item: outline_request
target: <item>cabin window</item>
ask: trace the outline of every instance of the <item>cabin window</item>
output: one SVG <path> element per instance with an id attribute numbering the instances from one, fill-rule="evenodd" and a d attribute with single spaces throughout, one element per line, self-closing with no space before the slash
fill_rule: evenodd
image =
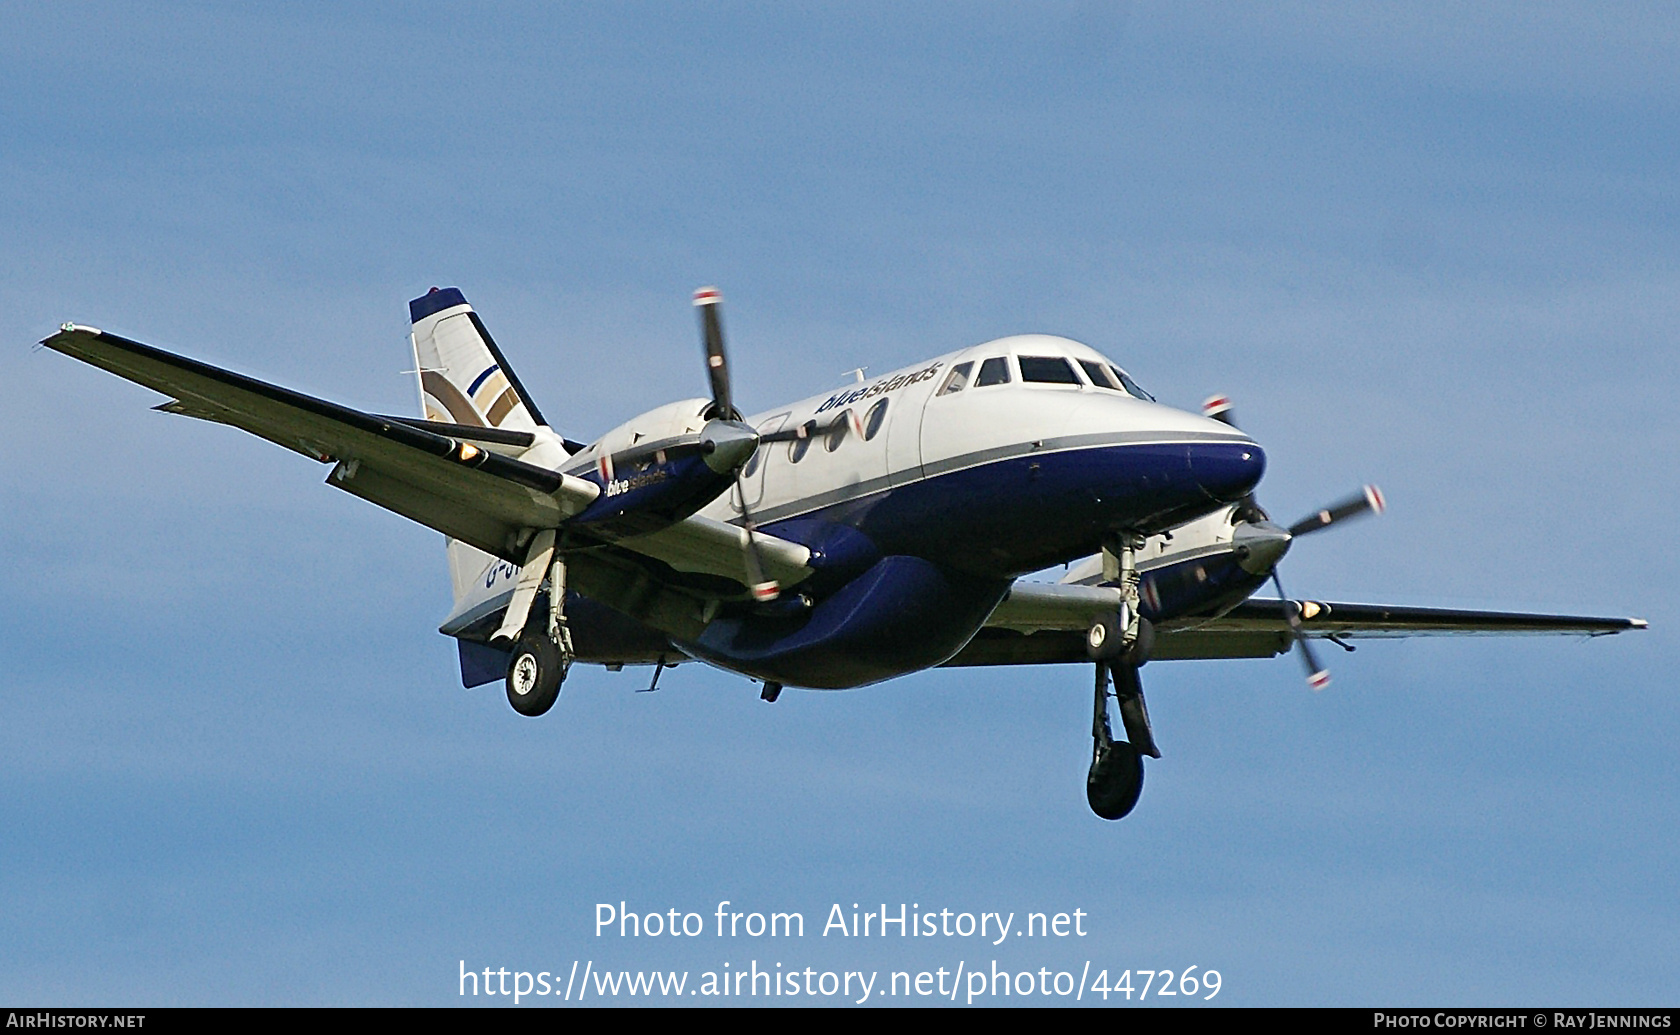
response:
<path id="1" fill-rule="evenodd" d="M 962 390 L 967 384 L 970 372 L 973 366 L 972 361 L 954 365 L 936 394 L 938 396 L 953 394 Z"/>
<path id="2" fill-rule="evenodd" d="M 875 437 L 882 427 L 888 404 L 887 398 L 882 398 L 875 403 L 867 413 L 864 419 L 864 441 L 870 441 Z M 964 375 L 969 364 L 964 364 Z"/>
<path id="3" fill-rule="evenodd" d="M 1080 381 L 1068 359 L 1057 356 L 1048 357 L 1018 356 L 1023 382 L 1034 383 L 1080 385 Z"/>
<path id="4" fill-rule="evenodd" d="M 829 452 L 835 452 L 845 439 L 850 428 L 852 417 L 852 411 L 847 410 L 835 417 L 830 424 L 824 436 L 825 449 Z"/>
<path id="5" fill-rule="evenodd" d="M 804 457 L 810 446 L 812 437 L 816 430 L 816 420 L 809 420 L 803 424 L 800 430 L 802 434 L 790 443 L 789 454 L 790 463 L 797 463 Z"/>
<path id="6" fill-rule="evenodd" d="M 994 357 L 983 361 L 975 381 L 975 387 L 984 387 L 999 384 L 1008 383 L 1011 379 L 1007 357 Z"/>

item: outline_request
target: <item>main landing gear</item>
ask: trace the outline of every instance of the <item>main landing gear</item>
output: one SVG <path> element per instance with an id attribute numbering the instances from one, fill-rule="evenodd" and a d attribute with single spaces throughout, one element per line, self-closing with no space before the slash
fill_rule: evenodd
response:
<path id="1" fill-rule="evenodd" d="M 1138 670 L 1146 662 L 1154 642 L 1153 625 L 1139 613 L 1138 579 L 1134 552 L 1142 544 L 1142 537 L 1122 533 L 1104 546 L 1105 576 L 1121 590 L 1122 604 L 1116 613 L 1099 617 L 1087 631 L 1086 650 L 1096 665 L 1092 734 L 1093 756 L 1087 780 L 1087 801 L 1096 816 L 1117 821 L 1131 812 L 1140 797 L 1143 781 L 1143 756 L 1161 757 L 1152 735 Z M 1109 720 L 1109 696 L 1116 700 L 1128 740 L 1114 741 Z"/>
<path id="2" fill-rule="evenodd" d="M 545 529 L 534 536 L 502 625 L 492 637 L 492 642 L 513 640 L 506 682 L 507 699 L 517 713 L 532 718 L 546 713 L 556 702 L 575 653 L 565 617 L 566 569 L 563 558 L 555 548 L 555 532 Z M 546 622 L 530 622 L 530 613 L 547 574 Z"/>

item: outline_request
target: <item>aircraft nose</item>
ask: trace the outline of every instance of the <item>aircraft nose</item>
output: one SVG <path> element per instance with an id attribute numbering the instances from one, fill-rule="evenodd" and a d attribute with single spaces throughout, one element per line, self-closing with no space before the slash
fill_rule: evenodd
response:
<path id="1" fill-rule="evenodd" d="M 1223 503 L 1237 502 L 1249 494 L 1260 481 L 1265 469 L 1265 456 L 1260 447 L 1252 442 L 1244 443 L 1219 442 L 1195 444 L 1190 447 L 1189 465 L 1194 479 L 1203 492 Z"/>

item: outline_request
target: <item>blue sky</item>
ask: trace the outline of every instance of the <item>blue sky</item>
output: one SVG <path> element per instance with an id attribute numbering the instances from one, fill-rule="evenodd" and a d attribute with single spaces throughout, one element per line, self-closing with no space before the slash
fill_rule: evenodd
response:
<path id="1" fill-rule="evenodd" d="M 753 960 L 825 967 L 1214 967 L 1225 977 L 1218 1003 L 1673 1003 L 1679 931 L 1674 606 L 1680 248 L 1680 14 L 1661 4 L 1137 5 L 357 6 L 6 4 L 0 55 L 0 406 L 5 674 L 0 702 L 0 1000 L 63 1003 L 455 1003 L 458 965 L 563 970 L 574 959 L 696 971 Z M 642 696 L 644 673 L 579 670 L 542 721 L 514 716 L 496 687 L 461 691 L 450 643 L 434 631 L 449 602 L 439 537 L 322 485 L 317 466 L 245 435 L 148 411 L 157 396 L 30 344 L 75 319 L 374 411 L 410 408 L 405 301 L 436 283 L 465 289 L 550 417 L 576 439 L 703 386 L 688 291 L 723 287 L 739 397 L 754 407 L 1011 332 L 1066 333 L 1107 351 L 1170 404 L 1227 391 L 1271 461 L 1260 499 L 1286 519 L 1374 480 L 1391 498 L 1390 515 L 1302 542 L 1284 565 L 1291 592 L 1325 598 L 1646 616 L 1650 632 L 1606 640 L 1493 639 L 1375 643 L 1334 659 L 1335 686 L 1310 695 L 1293 660 L 1154 664 L 1144 670 L 1163 757 L 1133 817 L 1102 824 L 1085 809 L 1089 676 L 1083 667 L 926 673 L 848 694 L 791 693 L 767 707 L 746 680 L 687 664 Z M 592 937 L 596 901 L 709 913 L 719 900 L 818 915 L 855 901 L 1003 911 L 1085 909 L 1091 936 L 1029 946 L 613 942 Z"/>

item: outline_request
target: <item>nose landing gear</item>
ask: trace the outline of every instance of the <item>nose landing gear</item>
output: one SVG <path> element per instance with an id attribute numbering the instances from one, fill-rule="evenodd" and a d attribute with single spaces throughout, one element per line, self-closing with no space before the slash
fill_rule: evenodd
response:
<path id="1" fill-rule="evenodd" d="M 1105 576 L 1120 589 L 1123 601 L 1117 614 L 1099 617 L 1087 634 L 1087 652 L 1096 664 L 1093 724 L 1093 757 L 1087 780 L 1087 798 L 1092 811 L 1102 819 L 1117 820 L 1132 812 L 1140 796 L 1143 782 L 1143 756 L 1159 758 L 1149 721 L 1138 670 L 1147 660 L 1154 641 L 1152 624 L 1140 614 L 1135 552 L 1143 541 L 1140 535 L 1119 533 L 1104 545 Z M 1111 675 L 1114 683 L 1113 691 L 1128 740 L 1113 740 L 1108 714 Z"/>

